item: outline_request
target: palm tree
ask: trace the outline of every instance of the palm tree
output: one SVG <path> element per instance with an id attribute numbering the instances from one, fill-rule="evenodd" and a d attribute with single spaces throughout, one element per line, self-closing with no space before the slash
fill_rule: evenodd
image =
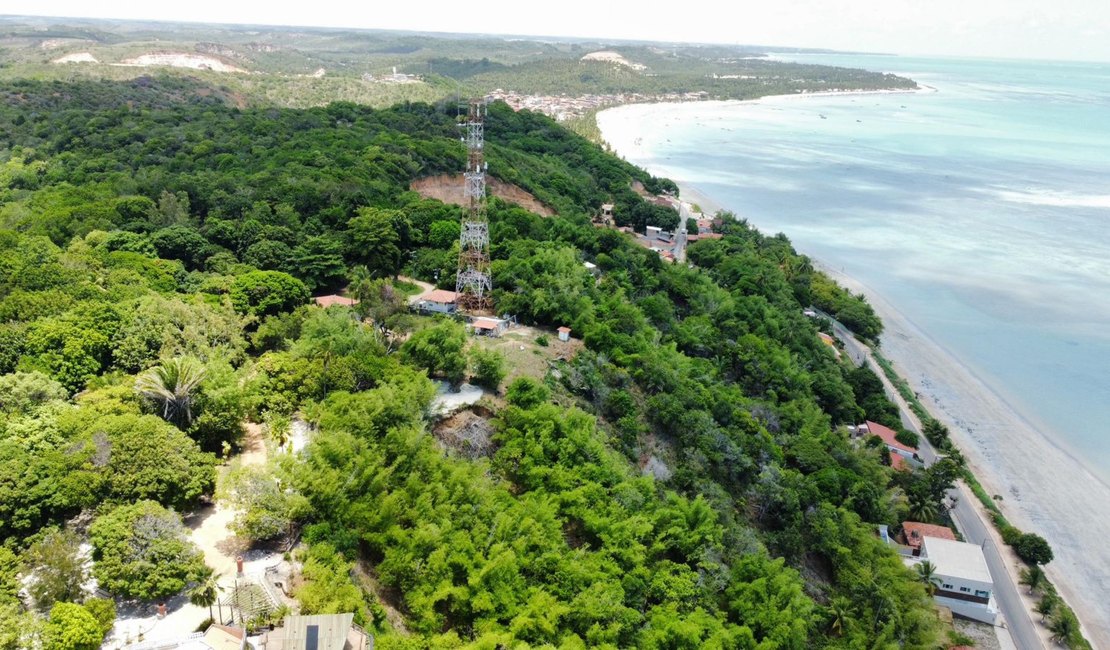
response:
<path id="1" fill-rule="evenodd" d="M 217 578 L 214 574 L 210 573 L 204 579 L 199 582 L 189 591 L 188 596 L 189 602 L 194 605 L 202 607 L 207 606 L 210 612 L 210 619 L 215 620 L 213 614 L 212 605 L 215 604 L 218 598 L 219 587 L 217 582 Z"/>
<path id="2" fill-rule="evenodd" d="M 929 523 L 937 517 L 937 507 L 925 496 L 918 498 L 911 498 L 910 509 L 910 515 L 917 521 Z"/>
<path id="3" fill-rule="evenodd" d="M 927 593 L 931 596 L 935 594 L 940 581 L 935 574 L 936 568 L 930 561 L 926 560 L 915 565 L 916 572 L 920 581 L 926 585 Z"/>
<path id="4" fill-rule="evenodd" d="M 204 367 L 195 359 L 188 357 L 179 357 L 167 361 L 144 372 L 136 379 L 136 390 L 145 397 L 161 407 L 163 419 L 180 427 L 187 426 L 192 423 L 192 407 L 197 389 L 203 380 L 205 373 Z"/>
<path id="5" fill-rule="evenodd" d="M 1047 593 L 1040 599 L 1035 607 L 1035 611 L 1041 615 L 1041 623 L 1044 623 L 1045 619 L 1054 613 L 1058 599 L 1055 593 L 1050 592 Z"/>
<path id="6" fill-rule="evenodd" d="M 1070 609 L 1060 609 L 1054 617 L 1050 625 L 1053 641 L 1066 646 L 1070 644 L 1076 637 L 1079 633 L 1079 624 L 1077 619 Z"/>
<path id="7" fill-rule="evenodd" d="M 1029 587 L 1030 595 L 1039 590 L 1045 585 L 1046 577 L 1044 571 L 1039 565 L 1034 565 L 1022 571 L 1020 578 L 1020 583 Z"/>
<path id="8" fill-rule="evenodd" d="M 849 619 L 849 612 L 850 602 L 847 598 L 841 597 L 835 597 L 830 601 L 829 608 L 830 619 L 829 628 L 830 632 L 835 636 L 839 636 L 843 634 L 844 623 Z"/>

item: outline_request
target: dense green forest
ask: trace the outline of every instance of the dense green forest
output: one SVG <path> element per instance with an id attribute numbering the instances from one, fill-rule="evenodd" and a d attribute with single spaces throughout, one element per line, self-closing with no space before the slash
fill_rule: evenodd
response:
<path id="1" fill-rule="evenodd" d="M 11 82 L 0 93 L 0 647 L 94 648 L 112 624 L 112 600 L 85 595 L 78 544 L 92 543 L 93 576 L 110 597 L 153 601 L 203 588 L 210 575 L 179 518 L 215 495 L 220 463 L 241 445 L 245 423 L 260 423 L 279 437 L 296 414 L 315 427 L 309 446 L 258 468 L 232 470 L 225 488 L 241 510 L 234 525 L 242 537 L 262 542 L 298 530 L 305 581 L 296 592 L 302 612 L 354 611 L 382 647 L 935 648 L 944 642 L 925 587 L 874 534 L 874 523 L 896 524 L 908 516 L 941 521 L 943 495 L 958 472 L 951 460 L 912 473 L 892 471 L 882 446 L 851 442 L 841 425 L 867 418 L 898 425 L 876 375 L 838 359 L 801 311 L 817 299 L 879 331 L 869 306 L 824 279 L 782 236 L 768 237 L 725 215 L 721 238 L 691 245 L 689 266 L 668 264 L 617 230 L 594 227 L 589 219 L 603 202 L 614 202 L 619 223 L 675 225 L 678 217 L 632 192 L 633 180 L 656 192 L 676 190 L 538 115 L 491 105 L 486 132 L 490 174 L 523 187 L 559 213 L 548 219 L 495 199 L 489 204 L 496 308 L 543 329 L 568 324 L 586 347 L 540 376 L 516 378 L 493 403 L 491 446 L 481 454 L 463 454 L 431 434 L 432 378 L 500 385 L 504 361 L 472 344 L 458 322 L 408 315 L 393 279 L 399 272 L 452 286 L 460 210 L 408 191 L 411 179 L 463 168 L 455 105 L 402 104 L 382 111 L 344 102 L 314 109 L 240 109 L 171 77 L 123 82 Z M 357 309 L 307 306 L 309 295 L 340 290 L 362 299 Z M 34 592 L 17 597 L 19 576 L 36 575 Z M 373 573 L 378 590 L 357 577 Z M 581 262 L 597 264 L 598 279 Z"/>

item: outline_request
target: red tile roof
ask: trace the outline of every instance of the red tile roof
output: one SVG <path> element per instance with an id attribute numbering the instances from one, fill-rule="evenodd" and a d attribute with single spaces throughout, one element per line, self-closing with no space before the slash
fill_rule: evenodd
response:
<path id="1" fill-rule="evenodd" d="M 894 452 L 888 451 L 891 463 L 890 466 L 897 471 L 907 471 L 911 469 L 908 464 L 905 458 Z"/>
<path id="2" fill-rule="evenodd" d="M 896 440 L 896 432 L 886 426 L 870 421 L 866 422 L 870 435 L 879 436 L 888 448 L 897 449 L 916 454 L 917 449 L 906 445 Z"/>
<path id="3" fill-rule="evenodd" d="M 329 307 L 334 305 L 351 306 L 358 304 L 358 301 L 354 299 L 338 295 L 331 295 L 318 296 L 313 299 L 316 304 L 322 307 Z"/>
<path id="4" fill-rule="evenodd" d="M 438 289 L 435 289 L 422 296 L 421 299 L 427 301 L 446 304 L 455 303 L 457 300 L 457 293 L 450 291 Z"/>
<path id="5" fill-rule="evenodd" d="M 929 537 L 938 538 L 956 541 L 955 535 L 948 527 L 937 525 L 918 522 L 907 521 L 902 524 L 903 530 L 903 535 L 907 545 L 913 548 L 919 548 L 924 537 Z"/>
<path id="6" fill-rule="evenodd" d="M 563 333 L 570 333 L 572 330 L 568 327 L 563 326 L 558 328 L 557 327 L 557 331 Z"/>

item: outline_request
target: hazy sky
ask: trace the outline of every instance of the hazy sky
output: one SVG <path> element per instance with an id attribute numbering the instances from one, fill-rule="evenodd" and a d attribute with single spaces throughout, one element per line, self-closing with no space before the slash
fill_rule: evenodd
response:
<path id="1" fill-rule="evenodd" d="M 101 17 L 210 22 L 297 25 L 497 33 L 794 46 L 905 53 L 1095 60 L 1110 61 L 1110 0 L 681 0 L 673 3 L 648 0 L 562 0 L 543 2 L 520 0 L 453 1 L 437 0 L 262 2 L 255 0 L 194 0 L 141 2 L 114 0 L 4 0 L 2 12 L 9 14 Z"/>

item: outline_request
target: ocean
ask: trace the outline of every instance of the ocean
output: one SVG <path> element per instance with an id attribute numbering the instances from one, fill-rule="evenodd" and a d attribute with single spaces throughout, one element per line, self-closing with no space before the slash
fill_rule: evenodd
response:
<path id="1" fill-rule="evenodd" d="M 856 281 L 912 324 L 914 333 L 954 358 L 988 391 L 1055 447 L 1075 471 L 1105 487 L 1110 481 L 1110 64 L 827 54 L 789 55 L 788 59 L 904 74 L 927 88 L 925 92 L 767 98 L 757 101 L 624 106 L 601 113 L 598 125 L 617 153 L 655 173 L 694 189 L 768 233 L 784 232 L 801 252 Z M 1005 425 L 947 414 L 966 428 L 1010 498 L 1023 502 L 1022 521 L 1045 530 L 1075 579 L 1105 539 L 1088 528 L 1091 516 L 1110 521 L 1110 501 L 1062 511 L 1049 498 L 1037 499 L 1028 492 L 1055 489 L 1023 475 Z M 1090 587 L 1110 597 L 1110 574 L 1103 570 Z M 959 403 L 954 385 L 937 387 L 937 400 Z M 902 363 L 916 387 L 934 384 Z M 1067 504 L 1091 489 L 1075 484 L 1069 494 Z M 1053 484 L 1070 476 L 1045 476 Z"/>

